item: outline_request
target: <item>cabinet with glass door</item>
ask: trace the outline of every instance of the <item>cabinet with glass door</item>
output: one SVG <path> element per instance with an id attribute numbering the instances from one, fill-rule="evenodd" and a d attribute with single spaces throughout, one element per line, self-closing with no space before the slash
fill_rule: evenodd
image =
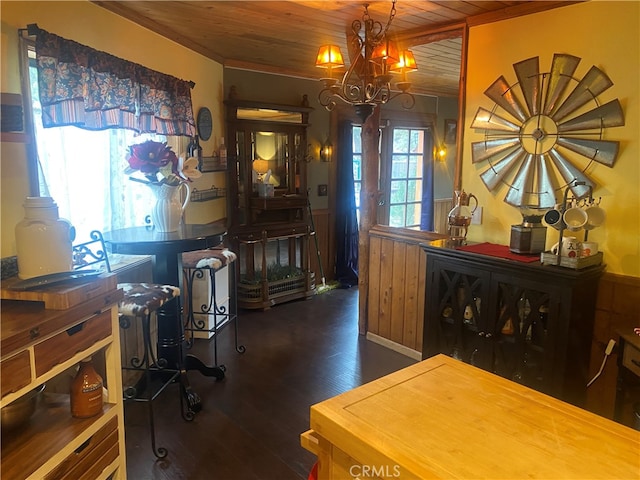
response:
<path id="1" fill-rule="evenodd" d="M 308 115 L 313 108 L 302 106 L 287 106 L 235 100 L 226 100 L 228 159 L 229 163 L 227 189 L 228 213 L 228 244 L 238 254 L 240 273 L 238 288 L 238 305 L 247 308 L 265 308 L 278 303 L 315 294 L 314 276 L 309 267 L 308 244 L 310 237 L 306 171 Z M 282 283 L 290 285 L 291 290 L 282 294 Z"/>
<path id="2" fill-rule="evenodd" d="M 443 353 L 514 381 L 580 406 L 584 404 L 588 377 L 597 288 L 604 267 L 597 266 L 579 270 L 516 261 L 461 251 L 450 245 L 444 239 L 422 245 L 427 254 L 427 268 L 423 349 L 423 358 Z"/>

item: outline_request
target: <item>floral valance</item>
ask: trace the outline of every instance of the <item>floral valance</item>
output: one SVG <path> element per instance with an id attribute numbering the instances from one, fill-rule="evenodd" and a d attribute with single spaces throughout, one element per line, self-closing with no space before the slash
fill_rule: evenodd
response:
<path id="1" fill-rule="evenodd" d="M 44 127 L 72 125 L 91 130 L 102 130 L 110 128 L 127 128 L 142 133 L 194 136 L 196 132 L 191 97 L 193 83 L 173 77 L 63 38 L 40 29 L 36 30 L 36 57 L 43 122 Z"/>

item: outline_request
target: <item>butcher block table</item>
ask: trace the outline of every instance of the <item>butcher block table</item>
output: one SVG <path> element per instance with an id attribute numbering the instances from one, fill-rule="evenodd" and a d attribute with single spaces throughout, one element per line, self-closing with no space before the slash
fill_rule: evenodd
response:
<path id="1" fill-rule="evenodd" d="M 318 456 L 317 479 L 394 478 L 407 479 L 448 478 L 520 479 L 529 478 L 552 479 L 640 479 L 640 432 L 444 355 L 436 356 L 312 406 L 310 416 L 311 429 L 301 435 L 301 445 Z"/>

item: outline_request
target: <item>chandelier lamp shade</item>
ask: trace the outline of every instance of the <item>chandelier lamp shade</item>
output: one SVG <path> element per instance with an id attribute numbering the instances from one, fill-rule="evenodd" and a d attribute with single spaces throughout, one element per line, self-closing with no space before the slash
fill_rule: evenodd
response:
<path id="1" fill-rule="evenodd" d="M 384 104 L 397 97 L 402 97 L 402 106 L 406 109 L 412 108 L 416 101 L 409 91 L 411 84 L 406 78 L 406 74 L 418 69 L 412 52 L 408 50 L 399 50 L 397 45 L 388 32 L 396 12 L 395 8 L 396 0 L 393 0 L 389 18 L 385 26 L 371 18 L 368 11 L 368 4 L 364 5 L 363 18 L 354 20 L 351 25 L 351 33 L 346 36 L 350 63 L 345 72 L 336 74 L 335 70 L 346 67 L 340 47 L 334 44 L 323 45 L 319 49 L 315 66 L 326 69 L 327 75 L 321 79 L 323 86 L 318 96 L 320 104 L 330 111 L 335 107 L 338 101 L 353 105 L 359 118 L 364 122 L 373 111 L 376 105 Z M 391 89 L 395 75 L 400 75 L 400 80 Z"/>
<path id="2" fill-rule="evenodd" d="M 326 68 L 328 72 L 328 78 L 321 79 L 326 82 L 330 80 L 332 76 L 332 69 L 336 67 L 344 67 L 344 62 L 343 57 L 339 46 L 335 45 L 322 45 L 319 50 L 316 61 L 316 66 Z"/>
<path id="3" fill-rule="evenodd" d="M 394 73 L 400 73 L 402 76 L 402 80 L 396 83 L 397 88 L 404 92 L 410 89 L 411 83 L 406 81 L 406 73 L 412 72 L 417 70 L 417 66 L 415 58 L 413 54 L 410 50 L 403 50 L 399 55 L 399 61 L 397 62 L 391 67 L 390 71 Z"/>

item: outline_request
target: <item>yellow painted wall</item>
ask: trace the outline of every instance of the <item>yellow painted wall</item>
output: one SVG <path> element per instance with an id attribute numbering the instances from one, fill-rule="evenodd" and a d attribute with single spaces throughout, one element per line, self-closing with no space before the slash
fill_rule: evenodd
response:
<path id="1" fill-rule="evenodd" d="M 40 28 L 63 37 L 176 77 L 196 82 L 191 94 L 195 115 L 200 107 L 206 106 L 211 110 L 213 118 L 213 133 L 210 140 L 202 143 L 204 155 L 211 155 L 223 133 L 224 113 L 222 109 L 223 93 L 223 70 L 222 65 L 183 47 L 89 2 L 84 0 L 71 2 L 49 1 L 3 1 L 0 11 L 1 27 L 1 70 L 0 83 L 2 92 L 20 93 L 20 82 L 17 28 L 25 28 L 27 24 L 36 23 Z M 0 146 L 1 242 L 1 257 L 15 255 L 14 227 L 23 216 L 23 200 L 29 194 L 28 187 L 24 144 L 2 142 Z M 187 221 L 194 223 L 205 223 L 225 217 L 225 200 L 207 202 L 190 204 L 186 212 Z M 224 173 L 207 173 L 191 186 L 202 189 L 210 188 L 213 183 L 218 187 L 225 187 Z"/>
<path id="2" fill-rule="evenodd" d="M 510 226 L 522 222 L 518 209 L 504 203 L 505 187 L 491 193 L 477 176 L 488 167 L 485 161 L 473 166 L 471 159 L 471 143 L 483 140 L 483 133 L 469 128 L 478 107 L 492 108 L 493 102 L 483 94 L 486 88 L 502 74 L 510 85 L 517 82 L 512 64 L 536 56 L 540 57 L 540 71 L 548 73 L 554 53 L 567 53 L 582 59 L 574 76 L 581 79 L 593 64 L 610 76 L 615 85 L 598 97 L 602 103 L 619 98 L 625 115 L 625 126 L 607 129 L 606 140 L 619 140 L 621 145 L 618 159 L 613 169 L 596 163 L 586 173 L 598 184 L 593 196 L 602 198 L 602 205 L 608 214 L 605 226 L 590 231 L 588 239 L 599 243 L 609 272 L 640 277 L 640 121 L 639 115 L 640 95 L 640 1 L 590 1 L 518 18 L 470 28 L 469 34 L 468 67 L 464 128 L 462 185 L 465 190 L 474 194 L 484 208 L 483 224 L 470 226 L 468 239 L 509 245 Z M 558 231 L 547 228 L 547 248 L 558 240 Z"/>

